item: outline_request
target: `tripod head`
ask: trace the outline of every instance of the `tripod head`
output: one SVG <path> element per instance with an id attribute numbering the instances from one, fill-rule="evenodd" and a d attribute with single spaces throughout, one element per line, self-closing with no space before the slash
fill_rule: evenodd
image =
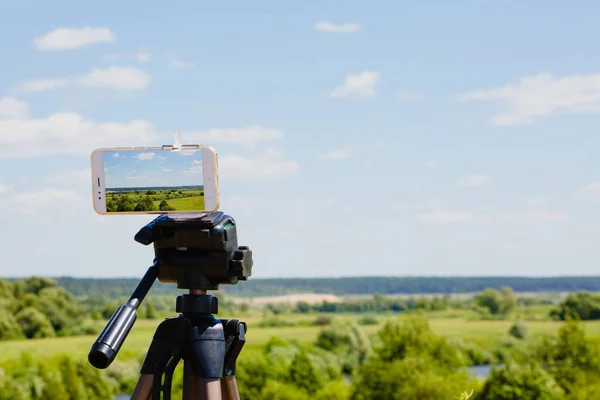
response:
<path id="1" fill-rule="evenodd" d="M 221 212 L 198 216 L 192 215 L 175 216 L 161 215 L 145 226 L 136 234 L 134 239 L 141 244 L 148 245 L 154 242 L 155 258 L 155 263 L 158 269 L 158 280 L 164 283 L 176 283 L 179 289 L 218 290 L 218 284 L 237 284 L 239 280 L 247 280 L 251 273 L 252 263 L 252 253 L 247 246 L 238 246 L 236 223 L 232 217 Z"/>
<path id="2" fill-rule="evenodd" d="M 136 311 L 151 288 L 156 279 L 164 283 L 176 283 L 179 289 L 189 289 L 190 295 L 180 296 L 177 300 L 177 311 L 210 314 L 217 312 L 216 298 L 209 296 L 198 297 L 199 293 L 204 293 L 208 290 L 217 290 L 220 284 L 235 284 L 250 277 L 253 263 L 251 250 L 245 246 L 238 246 L 236 224 L 232 217 L 221 212 L 202 215 L 161 215 L 139 230 L 134 239 L 145 246 L 154 243 L 155 256 L 153 265 L 148 269 L 126 304 L 119 307 L 110 319 L 89 352 L 88 359 L 93 366 L 100 369 L 107 368 L 113 361 L 137 318 Z"/>

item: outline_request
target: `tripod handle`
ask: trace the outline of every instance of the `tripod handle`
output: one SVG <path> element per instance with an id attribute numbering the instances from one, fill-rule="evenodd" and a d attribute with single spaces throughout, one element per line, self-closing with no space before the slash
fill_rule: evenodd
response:
<path id="1" fill-rule="evenodd" d="M 126 304 L 121 306 L 117 309 L 92 347 L 88 355 L 89 362 L 95 367 L 99 369 L 104 369 L 108 367 L 115 358 L 120 348 L 134 324 L 136 320 L 137 316 L 136 312 L 137 304 L 129 304 L 133 302 L 131 301 Z"/>
<path id="2" fill-rule="evenodd" d="M 147 271 L 142 279 L 134 291 L 128 302 L 117 309 L 110 319 L 92 347 L 88 355 L 88 360 L 91 365 L 99 369 L 104 369 L 108 367 L 115 358 L 120 348 L 134 324 L 137 318 L 136 311 L 147 294 L 158 275 L 156 261 Z"/>

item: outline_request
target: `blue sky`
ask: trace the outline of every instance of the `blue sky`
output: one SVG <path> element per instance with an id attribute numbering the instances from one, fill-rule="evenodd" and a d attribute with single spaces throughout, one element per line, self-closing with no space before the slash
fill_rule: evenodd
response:
<path id="1" fill-rule="evenodd" d="M 143 216 L 98 216 L 92 209 L 88 156 L 97 147 L 170 145 L 174 129 L 180 130 L 183 143 L 211 145 L 219 151 L 221 209 L 237 218 L 240 243 L 254 249 L 254 276 L 465 275 L 522 275 L 535 276 L 597 274 L 600 261 L 600 134 L 600 53 L 598 49 L 598 2 L 521 1 L 344 1 L 292 2 L 270 1 L 214 3 L 178 2 L 177 6 L 151 7 L 141 1 L 89 3 L 70 1 L 0 1 L 0 199 L 4 258 L 0 275 L 141 276 L 152 260 L 152 249 L 133 242 L 134 233 L 151 219 Z"/>
<path id="2" fill-rule="evenodd" d="M 103 153 L 106 188 L 115 188 L 173 186 L 198 186 L 203 184 L 202 152 L 193 150 L 177 151 L 159 150 L 157 151 L 142 151 L 120 152 L 108 151 Z"/>

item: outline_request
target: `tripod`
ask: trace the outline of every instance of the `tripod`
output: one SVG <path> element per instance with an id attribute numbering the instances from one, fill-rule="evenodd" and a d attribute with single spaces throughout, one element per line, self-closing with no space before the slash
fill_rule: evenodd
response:
<path id="1" fill-rule="evenodd" d="M 208 294 L 206 290 L 217 290 L 219 283 L 235 284 L 240 280 L 246 280 L 251 274 L 252 254 L 248 247 L 237 246 L 235 222 L 231 217 L 219 212 L 197 218 L 178 219 L 166 216 L 159 217 L 139 231 L 134 240 L 146 245 L 154 242 L 155 256 L 154 264 L 149 268 L 126 304 L 117 309 L 92 347 L 88 356 L 89 361 L 95 368 L 106 369 L 113 361 L 136 319 L 136 311 L 157 278 L 162 282 L 177 283 L 179 289 L 188 289 L 189 293 L 177 297 L 176 310 L 180 315 L 174 318 L 169 318 L 160 323 L 155 332 L 140 371 L 140 377 L 131 396 L 132 400 L 170 400 L 173 373 L 179 361 L 184 360 L 183 399 L 230 400 L 240 400 L 235 376 L 237 359 L 245 343 L 246 324 L 236 319 L 216 319 L 213 314 L 218 314 L 218 299 Z"/>

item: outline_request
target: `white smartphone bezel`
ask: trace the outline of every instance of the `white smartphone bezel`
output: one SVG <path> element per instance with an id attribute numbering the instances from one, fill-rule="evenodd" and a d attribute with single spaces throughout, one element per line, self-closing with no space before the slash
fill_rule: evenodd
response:
<path id="1" fill-rule="evenodd" d="M 120 215 L 133 214 L 137 215 L 146 214 L 181 214 L 210 213 L 218 210 L 219 206 L 218 173 L 218 157 L 216 152 L 212 147 L 197 145 L 186 145 L 176 149 L 167 146 L 159 147 L 147 147 L 107 148 L 94 150 L 91 155 L 92 192 L 93 198 L 93 207 L 96 213 L 103 215 Z M 105 174 L 103 153 L 108 152 L 129 152 L 152 151 L 185 151 L 188 150 L 202 150 L 202 162 L 205 210 L 152 211 L 110 212 L 106 212 L 105 181 Z"/>

